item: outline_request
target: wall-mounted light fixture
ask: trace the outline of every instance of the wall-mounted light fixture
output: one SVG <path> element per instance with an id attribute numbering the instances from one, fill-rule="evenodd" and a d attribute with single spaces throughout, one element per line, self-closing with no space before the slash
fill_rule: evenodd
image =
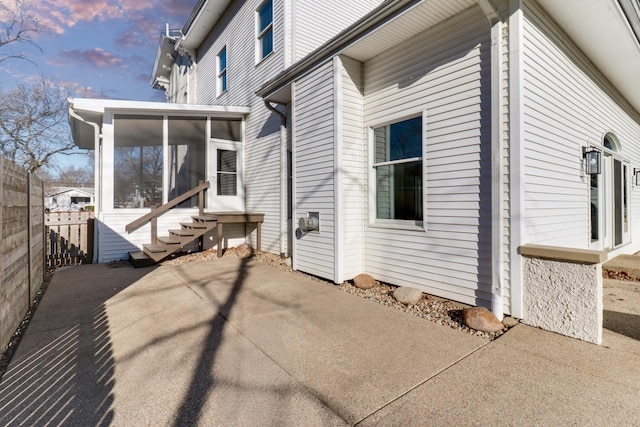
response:
<path id="1" fill-rule="evenodd" d="M 636 168 L 634 168 L 633 172 L 635 179 L 635 184 L 636 186 L 640 186 L 640 169 Z"/>
<path id="2" fill-rule="evenodd" d="M 595 148 L 589 147 L 583 147 L 583 157 L 585 161 L 585 170 L 586 174 L 592 175 L 601 173 L 601 152 Z"/>

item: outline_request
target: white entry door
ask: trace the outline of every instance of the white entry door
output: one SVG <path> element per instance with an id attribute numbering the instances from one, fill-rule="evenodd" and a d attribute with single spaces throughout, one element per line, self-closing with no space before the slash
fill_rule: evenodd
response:
<path id="1" fill-rule="evenodd" d="M 628 188 L 629 168 L 628 164 L 611 154 L 606 152 L 602 155 L 602 173 L 598 175 L 591 175 L 591 193 L 590 197 L 591 203 L 591 248 L 599 250 L 610 250 L 620 246 L 630 241 L 629 221 L 629 192 Z"/>
<path id="2" fill-rule="evenodd" d="M 208 178 L 211 186 L 207 193 L 207 210 L 215 212 L 229 212 L 244 211 L 244 192 L 243 167 L 242 144 L 238 142 L 211 140 L 208 145 Z"/>

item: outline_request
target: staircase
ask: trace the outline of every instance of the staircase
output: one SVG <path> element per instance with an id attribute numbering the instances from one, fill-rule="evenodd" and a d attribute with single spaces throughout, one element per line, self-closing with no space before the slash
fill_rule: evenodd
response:
<path id="1" fill-rule="evenodd" d="M 217 218 L 204 216 L 192 216 L 193 222 L 180 224 L 181 228 L 168 230 L 168 236 L 158 236 L 155 243 L 143 244 L 143 253 L 145 254 L 155 262 L 158 262 L 192 242 L 217 227 Z"/>
<path id="2" fill-rule="evenodd" d="M 204 205 L 205 193 L 209 186 L 209 182 L 201 182 L 198 186 L 165 204 L 155 209 L 127 225 L 125 229 L 129 234 L 145 224 L 151 223 L 151 243 L 143 244 L 143 251 L 129 252 L 129 259 L 134 267 L 149 266 L 163 259 L 217 227 L 218 221 L 216 217 L 204 216 Z M 199 215 L 192 217 L 192 222 L 180 224 L 181 228 L 168 231 L 168 236 L 157 236 L 157 218 L 174 207 L 196 195 L 198 195 Z"/>

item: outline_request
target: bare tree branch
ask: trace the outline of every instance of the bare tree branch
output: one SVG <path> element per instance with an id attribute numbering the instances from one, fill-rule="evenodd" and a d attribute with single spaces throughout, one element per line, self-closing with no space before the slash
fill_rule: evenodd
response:
<path id="1" fill-rule="evenodd" d="M 18 50 L 14 50 L 18 45 L 27 44 L 32 45 L 42 52 L 42 50 L 33 40 L 34 36 L 38 33 L 39 29 L 37 18 L 28 12 L 22 0 L 2 0 L 0 3 L 0 63 L 10 59 L 17 59 L 26 60 L 33 63 L 24 52 Z"/>
<path id="2" fill-rule="evenodd" d="M 27 171 L 34 172 L 44 166 L 50 165 L 53 155 L 71 152 L 74 146 L 71 137 L 67 119 L 67 96 L 71 95 L 73 88 L 66 84 L 48 81 L 44 78 L 34 83 L 22 83 L 12 90 L 4 93 L 0 88 L 0 154 L 9 159 L 23 166 Z"/>

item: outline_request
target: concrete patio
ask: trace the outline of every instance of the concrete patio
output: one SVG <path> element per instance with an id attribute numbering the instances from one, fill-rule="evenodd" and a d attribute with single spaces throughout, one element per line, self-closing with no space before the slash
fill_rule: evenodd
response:
<path id="1" fill-rule="evenodd" d="M 0 385 L 0 425 L 8 425 L 246 425 L 543 425 L 640 425 L 640 342 L 631 335 L 617 334 L 615 345 L 597 346 L 521 325 L 492 342 L 421 319 L 337 290 L 334 286 L 245 259 L 224 258 L 180 265 L 134 269 L 124 263 L 80 266 L 57 271 Z"/>

